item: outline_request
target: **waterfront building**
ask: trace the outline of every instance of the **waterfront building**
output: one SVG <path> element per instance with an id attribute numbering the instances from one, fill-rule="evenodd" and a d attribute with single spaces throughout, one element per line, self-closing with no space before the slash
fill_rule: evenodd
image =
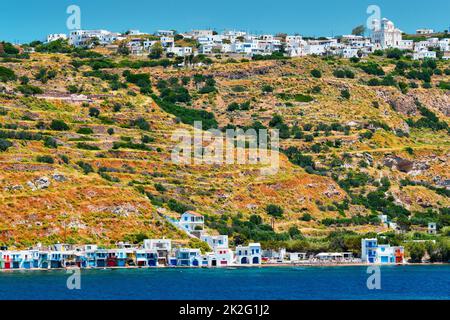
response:
<path id="1" fill-rule="evenodd" d="M 108 251 L 104 249 L 97 249 L 95 252 L 95 266 L 98 268 L 103 268 L 107 267 Z"/>
<path id="2" fill-rule="evenodd" d="M 145 239 L 144 242 L 144 247 L 145 249 L 154 250 L 157 252 L 158 264 L 161 265 L 167 265 L 168 263 L 169 255 L 172 250 L 172 246 L 171 241 L 170 239 Z"/>
<path id="3" fill-rule="evenodd" d="M 376 251 L 378 244 L 378 242 L 376 238 L 371 238 L 373 239 L 362 239 L 361 242 L 361 256 L 362 262 L 375 263 L 376 261 Z"/>
<path id="4" fill-rule="evenodd" d="M 51 251 L 50 250 L 48 259 L 49 263 L 49 268 L 51 269 L 55 269 L 62 268 L 62 252 L 60 251 Z"/>
<path id="5" fill-rule="evenodd" d="M 175 254 L 176 260 L 176 265 L 179 266 L 189 267 L 194 266 L 194 267 L 201 266 L 202 257 L 201 254 L 200 249 L 182 248 L 178 248 L 180 249 L 177 249 Z"/>
<path id="6" fill-rule="evenodd" d="M 361 258 L 362 262 L 377 264 L 399 264 L 404 263 L 404 248 L 401 246 L 379 245 L 376 238 L 371 239 L 361 239 Z"/>
<path id="7" fill-rule="evenodd" d="M 289 261 L 294 262 L 298 262 L 304 260 L 306 260 L 307 254 L 305 253 L 294 252 L 292 253 L 288 253 L 288 255 Z"/>
<path id="8" fill-rule="evenodd" d="M 261 245 L 258 243 L 251 243 L 247 246 L 237 246 L 236 249 L 236 263 L 242 265 L 257 265 L 261 264 Z"/>
<path id="9" fill-rule="evenodd" d="M 315 256 L 316 259 L 326 261 L 341 261 L 348 260 L 352 259 L 353 255 L 351 252 L 337 252 L 333 253 L 327 252 L 323 252 L 318 254 Z"/>
<path id="10" fill-rule="evenodd" d="M 140 267 L 154 267 L 158 266 L 158 254 L 156 250 L 148 249 L 139 249 L 135 251 L 135 253 L 136 265 Z"/>
<path id="11" fill-rule="evenodd" d="M 223 267 L 232 265 L 234 261 L 234 251 L 228 248 L 215 248 L 214 251 L 205 255 L 203 261 L 202 266 L 211 267 Z"/>

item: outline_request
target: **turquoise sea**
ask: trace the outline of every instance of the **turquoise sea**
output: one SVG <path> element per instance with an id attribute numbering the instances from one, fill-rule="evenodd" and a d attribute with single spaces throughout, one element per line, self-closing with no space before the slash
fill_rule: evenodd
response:
<path id="1" fill-rule="evenodd" d="M 66 284 L 69 274 L 65 271 L 21 271 L 0 273 L 0 300 L 40 300 L 44 299 L 73 300 L 87 299 L 116 300 L 128 299 L 149 300 L 241 300 L 255 299 L 262 300 L 334 300 L 361 299 L 366 300 L 381 299 L 385 300 L 402 299 L 450 299 L 450 265 L 422 265 L 418 266 L 381 266 L 381 290 L 369 290 L 366 284 L 368 276 L 366 267 L 278 267 L 222 269 L 177 269 L 173 268 L 153 269 L 81 270 L 81 290 L 69 290 Z"/>

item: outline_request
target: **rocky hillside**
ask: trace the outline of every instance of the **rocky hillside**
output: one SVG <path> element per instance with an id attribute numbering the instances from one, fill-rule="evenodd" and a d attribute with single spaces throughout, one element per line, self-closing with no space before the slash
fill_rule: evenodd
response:
<path id="1" fill-rule="evenodd" d="M 437 221 L 442 227 L 449 224 L 449 162 L 450 62 L 416 62 L 403 58 L 396 60 L 378 56 L 350 60 L 311 57 L 254 61 L 217 57 L 198 66 L 178 67 L 169 60 L 152 60 L 118 56 L 104 51 L 74 50 L 66 53 L 3 54 L 0 69 L 0 243 L 19 247 L 41 242 L 95 242 L 107 245 L 120 241 L 138 242 L 145 237 L 168 237 L 183 240 L 184 236 L 167 224 L 160 213 L 177 218 L 184 210 L 193 209 L 205 215 L 211 232 L 226 232 L 238 242 L 242 240 L 289 240 L 299 234 L 311 237 L 322 237 L 333 230 L 346 229 L 359 233 L 388 230 L 379 222 L 378 215 L 386 214 L 402 228 L 420 230 L 430 221 Z M 281 144 L 280 169 L 276 175 L 261 175 L 261 165 L 176 165 L 170 159 L 176 142 L 170 139 L 175 129 L 192 130 L 193 120 L 202 120 L 205 127 L 230 128 L 275 128 L 280 130 Z"/>

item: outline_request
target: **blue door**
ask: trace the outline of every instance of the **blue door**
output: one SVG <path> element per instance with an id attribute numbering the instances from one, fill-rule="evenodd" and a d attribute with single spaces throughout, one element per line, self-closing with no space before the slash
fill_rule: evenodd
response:
<path id="1" fill-rule="evenodd" d="M 259 258 L 258 257 L 254 257 L 253 260 L 253 264 L 259 264 Z"/>
<path id="2" fill-rule="evenodd" d="M 197 259 L 194 259 L 192 264 L 194 265 L 192 266 L 199 266 L 199 263 Z"/>
<path id="3" fill-rule="evenodd" d="M 381 263 L 388 263 L 389 261 L 387 256 L 382 256 L 381 259 Z"/>

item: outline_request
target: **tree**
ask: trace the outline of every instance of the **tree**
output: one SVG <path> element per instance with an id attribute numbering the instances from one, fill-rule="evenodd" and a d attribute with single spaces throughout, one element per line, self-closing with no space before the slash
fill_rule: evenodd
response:
<path id="1" fill-rule="evenodd" d="M 150 59 L 157 59 L 161 58 L 161 57 L 163 53 L 163 48 L 160 42 L 156 42 L 151 48 L 151 50 L 149 56 Z"/>
<path id="2" fill-rule="evenodd" d="M 89 110 L 89 116 L 92 117 L 98 117 L 100 115 L 100 111 L 96 108 L 92 107 Z"/>
<path id="3" fill-rule="evenodd" d="M 425 247 L 423 243 L 419 243 L 415 242 L 413 243 L 409 243 L 407 247 L 411 260 L 414 263 L 418 263 L 422 262 L 422 259 L 425 254 Z"/>
<path id="4" fill-rule="evenodd" d="M 360 25 L 356 27 L 352 30 L 352 35 L 363 36 L 366 30 L 366 27 L 364 25 Z"/>
<path id="5" fill-rule="evenodd" d="M 272 204 L 269 204 L 266 208 L 266 210 L 267 214 L 276 217 L 282 217 L 284 211 L 280 206 Z"/>
<path id="6" fill-rule="evenodd" d="M 52 120 L 50 127 L 52 130 L 59 131 L 66 131 L 70 129 L 68 125 L 62 120 Z"/>
<path id="7" fill-rule="evenodd" d="M 123 44 L 120 44 L 118 48 L 117 53 L 124 56 L 128 56 L 130 54 L 130 50 L 125 43 L 121 43 Z"/>
<path id="8" fill-rule="evenodd" d="M 348 100 L 349 98 L 350 100 L 350 95 L 351 97 L 349 90 L 347 89 L 345 89 L 341 91 L 341 97 Z"/>

